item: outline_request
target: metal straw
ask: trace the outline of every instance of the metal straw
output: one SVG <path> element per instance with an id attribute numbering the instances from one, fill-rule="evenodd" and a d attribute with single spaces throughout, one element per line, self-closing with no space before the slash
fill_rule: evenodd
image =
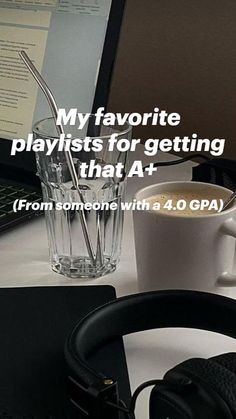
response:
<path id="1" fill-rule="evenodd" d="M 25 64 L 36 81 L 43 92 L 48 102 L 52 112 L 56 124 L 56 122 L 58 115 L 58 107 L 54 97 L 50 89 L 24 50 L 19 53 L 21 58 Z M 83 208 L 79 211 L 81 222 L 81 224 L 88 253 L 91 260 L 94 265 L 96 263 L 96 259 L 94 254 L 92 245 L 89 233 L 86 219 L 85 214 Z M 82 193 L 80 189 L 79 184 L 78 177 L 74 165 L 72 156 L 70 150 L 68 151 L 64 151 L 65 156 L 70 173 L 72 181 L 73 187 L 78 191 L 80 199 L 82 203 L 84 202 Z M 61 124 L 56 125 L 57 131 L 59 136 L 64 134 L 64 130 Z"/>
<path id="2" fill-rule="evenodd" d="M 234 192 L 233 192 L 225 202 L 223 207 L 222 211 L 226 210 L 235 199 L 236 197 L 236 191 Z"/>

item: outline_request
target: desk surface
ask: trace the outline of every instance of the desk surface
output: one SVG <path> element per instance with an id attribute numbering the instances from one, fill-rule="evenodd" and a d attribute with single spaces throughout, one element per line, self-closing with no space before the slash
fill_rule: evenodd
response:
<path id="1" fill-rule="evenodd" d="M 0 240 L 0 260 L 1 264 L 0 287 L 22 286 L 89 285 L 109 284 L 115 286 L 118 296 L 137 292 L 137 282 L 133 231 L 132 214 L 127 212 L 125 216 L 124 236 L 121 261 L 117 271 L 100 279 L 89 281 L 70 280 L 51 271 L 48 262 L 48 252 L 45 223 L 42 217 L 1 235 Z M 125 338 L 125 344 L 132 390 L 134 390 L 140 383 L 150 379 L 161 378 L 166 371 L 183 360 L 193 357 L 208 357 L 225 352 L 236 351 L 235 341 L 229 338 L 206 332 L 179 329 L 175 330 L 166 329 L 140 333 Z M 143 179 L 135 178 L 130 179 L 128 185 L 128 198 L 132 197 L 137 190 L 147 185 L 172 180 L 190 180 L 193 163 L 189 162 L 181 165 L 157 169 L 157 173 L 151 177 L 147 176 Z M 140 397 L 138 402 L 137 419 L 143 419 L 148 418 L 148 399 L 149 391 L 145 391 Z M 177 157 L 159 153 L 159 160 L 173 160 Z M 225 295 L 236 297 L 236 289 L 222 290 Z M 139 153 L 134 157 L 142 159 L 143 152 Z"/>

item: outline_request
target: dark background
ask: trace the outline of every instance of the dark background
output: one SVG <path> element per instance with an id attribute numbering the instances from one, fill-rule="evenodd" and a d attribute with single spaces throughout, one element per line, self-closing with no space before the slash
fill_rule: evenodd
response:
<path id="1" fill-rule="evenodd" d="M 236 0 L 127 0 L 127 4 L 113 80 L 109 105 L 109 110 L 115 112 L 151 112 L 156 106 L 169 112 L 177 112 L 181 114 L 182 122 L 178 127 L 139 127 L 133 131 L 135 135 L 144 138 L 172 138 L 177 135 L 191 135 L 196 132 L 200 138 L 226 138 L 225 156 L 236 158 L 236 123 Z"/>

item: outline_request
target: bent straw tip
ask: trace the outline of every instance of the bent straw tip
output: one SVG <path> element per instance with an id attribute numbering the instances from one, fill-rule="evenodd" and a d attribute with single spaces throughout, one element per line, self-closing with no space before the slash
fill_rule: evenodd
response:
<path id="1" fill-rule="evenodd" d="M 24 50 L 20 50 L 22 51 L 19 51 L 19 55 L 21 59 L 25 62 L 25 64 L 31 61 L 29 57 L 25 51 Z"/>
<path id="2" fill-rule="evenodd" d="M 24 50 L 20 50 L 22 51 L 19 51 L 19 55 L 22 56 L 27 55 L 25 51 Z"/>

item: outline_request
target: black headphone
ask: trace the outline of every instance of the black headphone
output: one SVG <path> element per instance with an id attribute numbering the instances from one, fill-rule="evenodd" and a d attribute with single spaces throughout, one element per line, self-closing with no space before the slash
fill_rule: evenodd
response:
<path id="1" fill-rule="evenodd" d="M 174 327 L 191 328 L 212 331 L 236 338 L 236 301 L 222 296 L 192 291 L 158 291 L 125 297 L 114 301 L 96 310 L 83 319 L 74 329 L 66 342 L 65 355 L 68 368 L 69 384 L 69 396 L 70 400 L 80 413 L 82 418 L 97 419 L 116 419 L 120 417 L 134 418 L 135 402 L 140 392 L 148 386 L 154 386 L 150 398 L 150 419 L 236 419 L 236 353 L 230 353 L 207 359 L 191 359 L 182 363 L 166 373 L 163 380 L 155 380 L 143 384 L 137 389 L 132 398 L 128 407 L 119 399 L 119 385 L 114 378 L 105 376 L 93 370 L 89 365 L 86 360 L 90 354 L 110 340 L 125 335 L 150 329 Z"/>

